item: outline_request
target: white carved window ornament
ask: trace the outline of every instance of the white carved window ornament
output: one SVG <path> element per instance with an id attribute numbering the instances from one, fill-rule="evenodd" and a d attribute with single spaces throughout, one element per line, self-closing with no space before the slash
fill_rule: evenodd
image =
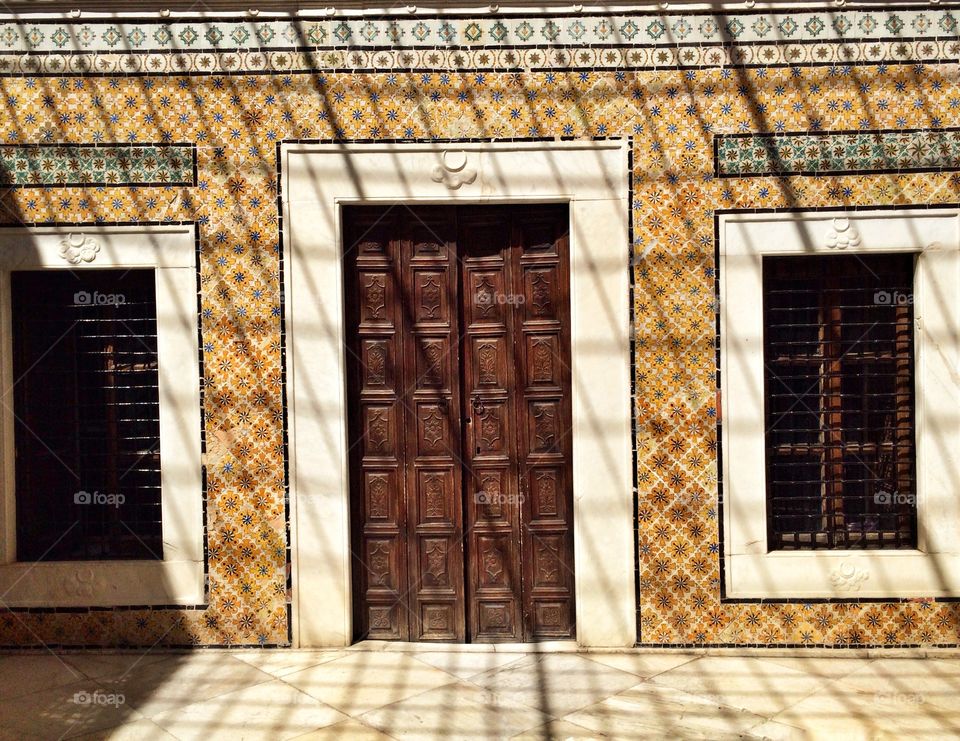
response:
<path id="1" fill-rule="evenodd" d="M 869 580 L 869 573 L 866 569 L 859 567 L 854 564 L 845 561 L 832 571 L 830 576 L 832 585 L 839 591 L 844 591 L 859 592 L 864 581 Z"/>
<path id="2" fill-rule="evenodd" d="M 65 261 L 72 265 L 77 265 L 82 262 L 91 263 L 96 257 L 100 250 L 100 244 L 89 235 L 69 233 L 61 240 L 59 254 Z"/>
<path id="3" fill-rule="evenodd" d="M 841 217 L 833 220 L 832 228 L 827 231 L 825 241 L 825 246 L 831 249 L 838 249 L 843 250 L 849 248 L 858 248 L 862 242 L 860 233 L 856 227 L 848 218 Z"/>

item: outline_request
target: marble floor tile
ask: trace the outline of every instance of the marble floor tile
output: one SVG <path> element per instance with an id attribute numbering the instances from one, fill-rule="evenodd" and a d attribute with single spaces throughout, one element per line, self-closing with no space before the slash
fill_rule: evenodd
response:
<path id="1" fill-rule="evenodd" d="M 799 656 L 795 657 L 779 656 L 770 657 L 762 656 L 760 660 L 781 666 L 813 676 L 836 680 L 851 674 L 867 666 L 872 660 L 868 659 L 837 657 L 832 658 L 810 657 Z"/>
<path id="2" fill-rule="evenodd" d="M 545 724 L 525 731 L 513 737 L 514 741 L 556 741 L 560 740 L 567 741 L 588 741 L 592 739 L 611 738 L 606 734 L 593 731 L 565 720 L 552 720 Z"/>
<path id="3" fill-rule="evenodd" d="M 830 683 L 829 679 L 812 675 L 758 658 L 746 657 L 702 657 L 654 677 L 650 681 L 662 686 L 667 686 L 710 699 L 720 705 L 743 709 L 762 716 L 768 717 L 799 701 Z"/>
<path id="4" fill-rule="evenodd" d="M 394 738 L 364 724 L 358 720 L 352 718 L 345 721 L 318 729 L 297 737 L 297 741 L 389 741 Z"/>
<path id="5" fill-rule="evenodd" d="M 149 719 L 144 718 L 125 723 L 123 725 L 76 737 L 82 741 L 177 741 L 176 738 Z"/>
<path id="6" fill-rule="evenodd" d="M 62 685 L 74 683 L 84 678 L 84 674 L 68 662 L 67 657 L 49 654 L 0 655 L 0 701 L 13 699 L 20 696 Z"/>
<path id="7" fill-rule="evenodd" d="M 900 739 L 957 737 L 960 733 L 960 712 L 947 709 L 924 702 L 910 695 L 888 696 L 872 688 L 860 690 L 841 681 L 809 696 L 796 704 L 773 716 L 772 721 L 788 727 L 800 729 L 806 738 Z M 772 736 L 770 728 L 760 727 L 756 731 Z"/>
<path id="8" fill-rule="evenodd" d="M 927 704 L 960 712 L 960 661 L 955 660 L 894 658 L 890 659 L 877 659 L 842 678 L 843 684 L 865 692 L 874 692 L 879 702 L 890 702 L 901 705 L 914 705 Z"/>
<path id="9" fill-rule="evenodd" d="M 637 680 L 636 675 L 598 663 L 574 654 L 532 655 L 509 666 L 474 677 L 470 681 L 490 691 L 510 698 L 539 710 L 546 719 L 560 716 L 589 705 L 632 686 Z"/>
<path id="10" fill-rule="evenodd" d="M 0 741 L 32 741 L 35 739 L 42 739 L 42 737 L 26 731 L 16 731 L 0 727 Z"/>
<path id="11" fill-rule="evenodd" d="M 439 652 L 418 653 L 414 656 L 419 660 L 453 675 L 461 679 L 468 679 L 474 676 L 496 669 L 500 669 L 523 659 L 528 654 L 515 654 L 494 652 L 474 653 Z"/>
<path id="12" fill-rule="evenodd" d="M 0 722 L 4 731 L 11 732 L 23 738 L 37 738 L 55 739 L 70 738 L 115 727 L 131 721 L 140 720 L 143 716 L 134 709 L 121 694 L 101 685 L 97 680 L 85 679 L 79 682 L 57 686 L 8 700 L 0 701 Z"/>
<path id="13" fill-rule="evenodd" d="M 338 711 L 276 678 L 272 681 L 244 688 L 153 716 L 152 720 L 181 741 L 230 741 L 242 739 L 290 739 L 325 726 L 343 721 L 348 718 Z"/>
<path id="14" fill-rule="evenodd" d="M 711 739 L 742 738 L 799 739 L 912 739 L 960 737 L 960 659 L 753 654 L 697 655 L 656 651 L 555 653 L 458 650 L 456 646 L 418 647 L 414 650 L 242 651 L 71 653 L 58 657 L 46 654 L 0 656 L 0 741 L 28 741 L 55 738 L 188 740 L 308 738 L 382 741 L 416 739 Z M 123 695 L 115 703 L 89 700 L 95 695 Z"/>
<path id="15" fill-rule="evenodd" d="M 343 657 L 283 676 L 281 680 L 350 715 L 355 716 L 457 680 L 454 676 L 417 660 L 414 656 L 397 652 L 352 652 Z"/>
<path id="16" fill-rule="evenodd" d="M 648 681 L 636 685 L 630 689 L 566 716 L 562 719 L 600 734 L 605 734 L 617 738 L 696 738 L 713 739 L 736 738 L 765 721 L 763 717 L 742 709 L 718 704 L 712 699 L 697 696 L 669 687 L 654 684 Z"/>
<path id="17" fill-rule="evenodd" d="M 697 655 L 672 653 L 582 653 L 581 656 L 588 659 L 610 667 L 631 673 L 642 678 L 648 678 L 675 668 L 696 659 Z"/>
<path id="18" fill-rule="evenodd" d="M 395 737 L 412 741 L 446 738 L 473 740 L 507 738 L 545 721 L 535 710 L 513 698 L 491 692 L 464 681 L 440 687 L 364 714 L 360 717 L 365 723 Z"/>
<path id="19" fill-rule="evenodd" d="M 133 653 L 88 653 L 66 654 L 62 656 L 63 660 L 89 678 L 107 678 L 116 681 L 124 677 L 137 672 L 154 663 L 171 658 L 171 654 L 162 652 L 145 651 Z"/>
<path id="20" fill-rule="evenodd" d="M 115 678 L 103 677 L 97 680 L 105 690 L 124 693 L 128 706 L 149 717 L 199 702 L 246 687 L 270 681 L 274 677 L 227 654 L 219 652 L 199 652 L 192 654 L 174 655 Z"/>
<path id="21" fill-rule="evenodd" d="M 812 734 L 807 730 L 775 721 L 769 720 L 751 729 L 748 737 L 762 739 L 772 741 L 805 741 L 811 738 Z M 845 738 L 847 737 L 837 734 L 830 738 Z"/>
<path id="22" fill-rule="evenodd" d="M 275 677 L 281 677 L 313 666 L 340 658 L 347 654 L 342 651 L 278 651 L 253 650 L 231 653 L 234 658 L 249 664 Z"/>

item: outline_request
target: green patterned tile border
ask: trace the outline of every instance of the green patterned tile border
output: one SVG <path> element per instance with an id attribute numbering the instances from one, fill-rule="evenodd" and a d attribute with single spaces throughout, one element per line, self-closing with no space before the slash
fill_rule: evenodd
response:
<path id="1" fill-rule="evenodd" d="M 805 132 L 756 135 L 719 135 L 714 140 L 715 172 L 718 177 L 742 177 L 776 175 L 849 174 L 944 171 L 960 170 L 960 129 L 936 130 L 897 130 L 814 133 Z"/>
<path id="2" fill-rule="evenodd" d="M 94 146 L 71 144 L 37 145 L 0 145 L 0 184 L 12 187 L 114 186 L 196 185 L 196 150 L 193 144 L 155 144 L 99 144 Z"/>

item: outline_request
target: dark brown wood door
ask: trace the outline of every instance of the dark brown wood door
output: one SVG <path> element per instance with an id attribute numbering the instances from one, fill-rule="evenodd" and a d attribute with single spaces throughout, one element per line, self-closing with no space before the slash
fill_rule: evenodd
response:
<path id="1" fill-rule="evenodd" d="M 360 636 L 383 639 L 461 641 L 465 638 L 462 529 L 461 442 L 455 213 L 442 209 L 408 209 L 352 208 L 345 222 L 346 318 L 348 329 L 348 390 L 351 402 L 350 441 L 352 471 L 353 556 L 354 584 L 356 594 L 355 625 Z"/>
<path id="2" fill-rule="evenodd" d="M 511 641 L 574 637 L 569 317 L 567 207 L 347 207 L 344 217 L 353 534 L 354 610 L 356 638 L 459 641 Z"/>

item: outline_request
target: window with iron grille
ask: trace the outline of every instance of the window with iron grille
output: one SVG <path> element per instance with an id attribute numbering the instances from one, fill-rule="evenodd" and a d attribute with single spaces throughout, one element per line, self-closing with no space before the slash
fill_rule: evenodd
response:
<path id="1" fill-rule="evenodd" d="M 911 549 L 917 547 L 916 477 L 915 470 L 913 293 L 915 256 L 911 254 L 861 255 L 763 256 L 763 278 L 766 481 L 769 549 Z"/>
<path id="2" fill-rule="evenodd" d="M 154 269 L 86 269 L 82 271 L 40 270 L 11 272 L 11 302 L 13 345 L 17 559 L 23 561 L 162 559 L 157 317 Z"/>
<path id="3" fill-rule="evenodd" d="M 960 375 L 960 341 L 960 207 L 841 210 L 724 212 L 718 216 L 719 368 L 720 506 L 722 510 L 723 588 L 726 599 L 828 599 L 960 597 L 960 455 Z"/>

